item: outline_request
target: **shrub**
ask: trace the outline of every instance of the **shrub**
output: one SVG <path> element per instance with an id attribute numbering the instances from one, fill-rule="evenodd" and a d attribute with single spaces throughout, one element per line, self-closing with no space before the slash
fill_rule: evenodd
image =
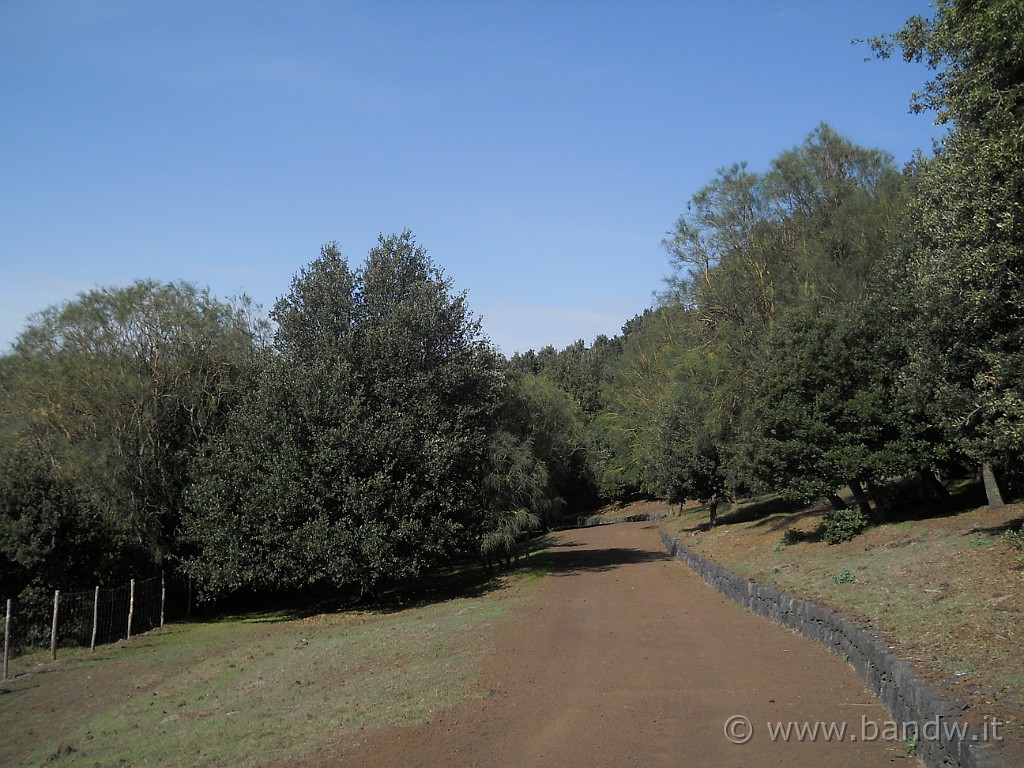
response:
<path id="1" fill-rule="evenodd" d="M 825 531 L 824 538 L 828 544 L 837 544 L 851 540 L 862 532 L 868 527 L 869 521 L 863 513 L 856 509 L 835 510 L 824 522 Z"/>
<path id="2" fill-rule="evenodd" d="M 1008 530 L 1003 532 L 1000 538 L 1004 544 L 1018 551 L 1024 551 L 1024 530 Z"/>
<path id="3" fill-rule="evenodd" d="M 833 576 L 833 580 L 836 585 L 851 583 L 856 582 L 856 576 L 848 570 L 844 570 Z"/>

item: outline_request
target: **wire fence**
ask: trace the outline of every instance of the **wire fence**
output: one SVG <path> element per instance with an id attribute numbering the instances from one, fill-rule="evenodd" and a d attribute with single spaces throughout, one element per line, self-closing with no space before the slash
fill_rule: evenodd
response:
<path id="1" fill-rule="evenodd" d="M 164 624 L 166 603 L 166 583 L 162 575 L 110 588 L 96 588 L 88 591 L 41 593 L 23 593 L 17 600 L 7 599 L 4 617 L 4 635 L 2 680 L 10 676 L 10 659 L 50 649 L 50 660 L 56 660 L 59 648 L 90 647 L 125 640 Z"/>

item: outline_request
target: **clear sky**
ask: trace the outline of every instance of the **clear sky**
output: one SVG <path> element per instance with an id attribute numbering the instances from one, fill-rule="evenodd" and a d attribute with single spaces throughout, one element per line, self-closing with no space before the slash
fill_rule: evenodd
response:
<path id="1" fill-rule="evenodd" d="M 268 309 L 327 241 L 337 241 L 352 263 L 361 263 L 378 236 L 409 228 L 482 317 L 486 332 L 505 354 L 617 333 L 624 322 L 650 305 L 669 264 L 660 243 L 693 194 L 722 167 L 744 159 L 757 171 L 824 121 L 859 144 L 888 149 L 901 164 L 940 133 L 929 116 L 908 114 L 909 94 L 925 82 L 927 70 L 898 60 L 865 62 L 869 49 L 850 40 L 896 30 L 908 16 L 932 12 L 925 0 L 697 0 L 609 2 L 598 0 L 406 0 L 250 2 L 123 0 L 0 0 L 0 351 L 7 350 L 30 314 L 96 286 L 123 285 L 140 278 L 192 281 L 223 297 L 245 292 Z"/>

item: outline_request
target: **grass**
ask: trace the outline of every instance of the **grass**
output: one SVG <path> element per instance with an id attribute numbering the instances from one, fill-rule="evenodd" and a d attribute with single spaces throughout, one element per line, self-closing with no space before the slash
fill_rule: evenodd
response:
<path id="1" fill-rule="evenodd" d="M 14 677 L 0 688 L 0 766 L 34 766 L 49 762 L 65 765 L 142 766 L 247 765 L 286 760 L 368 729 L 419 721 L 470 696 L 483 694 L 474 687 L 473 673 L 487 653 L 494 625 L 533 588 L 540 571 L 528 568 L 485 594 L 387 610 L 325 613 L 298 618 L 285 614 L 246 615 L 218 621 L 174 625 L 99 651 L 63 651 L 56 667 L 40 661 L 35 671 Z"/>

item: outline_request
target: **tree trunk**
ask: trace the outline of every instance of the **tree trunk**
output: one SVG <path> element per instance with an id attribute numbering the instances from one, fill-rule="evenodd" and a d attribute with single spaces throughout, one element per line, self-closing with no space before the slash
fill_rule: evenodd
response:
<path id="1" fill-rule="evenodd" d="M 826 494 L 826 498 L 832 505 L 835 510 L 844 510 L 849 508 L 845 501 L 836 493 Z"/>
<path id="2" fill-rule="evenodd" d="M 946 506 L 950 503 L 952 498 L 948 490 L 938 478 L 932 470 L 926 468 L 918 471 L 918 475 L 923 488 L 926 494 L 937 499 L 942 506 Z"/>
<path id="3" fill-rule="evenodd" d="M 984 462 L 981 467 L 982 475 L 989 508 L 991 511 L 1005 506 L 995 475 L 991 462 Z"/>
<path id="4" fill-rule="evenodd" d="M 867 481 L 866 485 L 869 493 L 875 504 L 875 513 L 873 517 L 873 522 L 880 523 L 884 521 L 891 509 L 890 502 L 885 490 L 877 484 L 871 481 Z"/>
<path id="5" fill-rule="evenodd" d="M 870 502 L 861 484 L 858 480 L 850 480 L 849 485 L 852 492 L 861 512 L 870 519 L 873 519 L 874 513 L 871 507 Z"/>
<path id="6" fill-rule="evenodd" d="M 709 517 L 710 527 L 713 528 L 717 525 L 717 516 L 718 500 L 714 499 L 709 502 Z"/>

